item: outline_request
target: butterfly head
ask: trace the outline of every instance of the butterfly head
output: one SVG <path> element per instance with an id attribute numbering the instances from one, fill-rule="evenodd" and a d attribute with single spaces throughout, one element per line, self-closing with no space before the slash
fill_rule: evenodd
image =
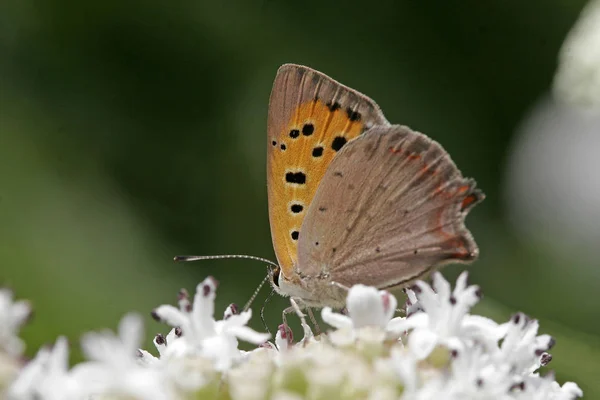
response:
<path id="1" fill-rule="evenodd" d="M 300 278 L 296 275 L 293 276 L 298 279 L 293 282 L 285 277 L 280 266 L 269 269 L 268 275 L 269 281 L 273 289 L 280 295 L 285 296 L 299 297 L 303 298 L 307 296 L 303 293 L 302 297 L 300 294 L 302 290 L 303 283 Z"/>
<path id="2" fill-rule="evenodd" d="M 309 276 L 305 276 L 295 272 L 288 278 L 283 272 L 280 266 L 269 270 L 269 281 L 275 292 L 282 296 L 301 300 L 303 304 L 307 306 L 320 308 L 326 306 L 337 307 L 341 307 L 345 304 L 345 300 L 347 293 L 347 289 L 335 284 L 327 275 Z"/>

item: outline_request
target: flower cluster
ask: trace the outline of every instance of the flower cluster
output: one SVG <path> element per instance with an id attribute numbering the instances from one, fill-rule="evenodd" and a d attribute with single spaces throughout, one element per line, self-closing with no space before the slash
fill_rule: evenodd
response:
<path id="1" fill-rule="evenodd" d="M 460 276 L 453 290 L 441 274 L 435 273 L 432 286 L 420 281 L 407 292 L 406 317 L 394 317 L 398 301 L 390 293 L 358 284 L 349 290 L 345 312 L 338 313 L 329 308 L 322 309 L 322 319 L 334 329 L 315 337 L 299 307 L 297 313 L 302 322 L 303 338 L 295 343 L 291 331 L 286 325 L 280 325 L 273 342 L 268 342 L 269 335 L 256 332 L 246 326 L 251 317 L 251 310 L 240 312 L 233 303 L 226 309 L 222 320 L 214 320 L 214 302 L 218 283 L 210 276 L 198 285 L 193 299 L 184 291 L 180 291 L 178 307 L 163 305 L 153 311 L 153 317 L 173 327 L 166 336 L 157 335 L 154 340 L 158 357 L 138 348 L 142 338 L 142 324 L 139 315 L 126 315 L 120 323 L 117 334 L 111 332 L 89 333 L 82 338 L 82 347 L 88 360 L 69 369 L 67 341 L 59 337 L 53 347 L 40 349 L 36 357 L 23 365 L 17 360 L 24 348 L 16 333 L 30 312 L 27 303 L 13 302 L 10 292 L 0 292 L 0 396 L 13 400 L 30 399 L 182 399 L 212 397 L 239 399 L 325 399 L 329 398 L 410 399 L 531 399 L 569 400 L 583 395 L 576 383 L 557 384 L 552 374 L 540 375 L 538 369 L 552 361 L 548 351 L 555 343 L 549 335 L 538 335 L 538 322 L 516 313 L 507 323 L 498 324 L 487 318 L 469 314 L 470 309 L 482 296 L 477 286 L 468 286 L 466 272 Z M 254 350 L 246 352 L 238 349 L 238 339 L 258 345 Z"/>

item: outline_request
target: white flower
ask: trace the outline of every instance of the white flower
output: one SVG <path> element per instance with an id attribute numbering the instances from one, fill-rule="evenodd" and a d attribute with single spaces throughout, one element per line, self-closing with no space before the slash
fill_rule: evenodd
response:
<path id="1" fill-rule="evenodd" d="M 583 392 L 578 385 L 572 382 L 567 382 L 561 386 L 554 380 L 554 373 L 550 373 L 543 377 L 539 377 L 536 373 L 524 381 L 523 385 L 523 389 L 516 398 L 526 400 L 574 400 L 583 396 Z"/>
<path id="2" fill-rule="evenodd" d="M 537 336 L 539 325 L 538 321 L 529 318 L 522 313 L 518 313 L 511 318 L 511 320 L 503 325 L 506 331 L 504 338 L 500 347 L 500 351 L 498 355 L 499 361 L 512 365 L 517 373 L 530 373 L 536 370 L 541 366 L 547 364 L 551 359 L 547 352 L 555 343 L 554 339 L 548 335 L 543 335 Z"/>
<path id="3" fill-rule="evenodd" d="M 348 315 L 334 313 L 329 309 L 323 312 L 324 320 L 338 329 L 315 338 L 302 313 L 292 300 L 304 331 L 303 339 L 295 344 L 289 327 L 280 324 L 273 344 L 265 341 L 268 337 L 247 328 L 250 312 L 239 313 L 235 304 L 227 308 L 221 321 L 213 319 L 216 281 L 210 277 L 199 285 L 192 305 L 186 292 L 180 292 L 179 307 L 160 306 L 153 315 L 175 326 L 166 337 L 160 334 L 153 338 L 159 357 L 138 348 L 142 332 L 141 318 L 136 315 L 126 315 L 119 326 L 117 336 L 109 332 L 86 334 L 81 342 L 88 360 L 69 371 L 66 339 L 60 338 L 52 349 L 41 349 L 35 359 L 26 365 L 9 387 L 8 400 L 85 400 L 107 398 L 155 399 L 226 398 L 246 400 L 258 400 L 266 398 L 318 398 L 430 400 L 444 399 L 453 400 L 574 400 L 583 393 L 575 383 L 567 382 L 561 387 L 550 373 L 543 377 L 534 371 L 552 359 L 547 352 L 554 342 L 548 335 L 538 335 L 538 322 L 518 313 L 507 323 L 498 325 L 484 318 L 470 315 L 469 310 L 480 298 L 477 286 L 466 286 L 466 274 L 461 275 L 453 291 L 441 275 L 435 274 L 432 287 L 419 281 L 413 291 L 409 290 L 408 318 L 392 318 L 397 304 L 396 299 L 387 292 L 359 285 L 350 289 L 347 298 Z M 237 348 L 238 337 L 263 346 L 244 353 Z M 404 346 L 400 338 L 401 332 L 408 336 L 408 346 Z"/>
<path id="4" fill-rule="evenodd" d="M 404 397 L 409 397 L 415 394 L 420 385 L 420 381 L 418 373 L 418 367 L 417 363 L 418 361 L 414 355 L 404 350 L 405 349 L 394 348 L 391 352 L 390 356 L 391 364 L 390 362 L 392 368 L 397 375 L 404 386 L 403 391 Z"/>
<path id="5" fill-rule="evenodd" d="M 354 328 L 359 328 L 367 326 L 378 326 L 385 328 L 394 315 L 397 304 L 396 298 L 387 291 L 379 291 L 373 287 L 357 284 L 349 290 L 347 298 L 347 307 L 348 315 L 334 313 L 330 307 L 323 308 L 322 313 L 323 320 L 330 325 L 340 329 L 353 327 Z"/>
<path id="6" fill-rule="evenodd" d="M 468 313 L 471 307 L 479 301 L 481 294 L 477 286 L 467 286 L 468 272 L 464 271 L 458 278 L 455 289 L 451 291 L 450 285 L 439 272 L 433 273 L 433 288 L 421 281 L 417 282 L 414 288 L 415 293 L 408 296 L 418 298 L 418 307 L 412 307 L 417 310 L 404 319 L 396 319 L 389 323 L 389 330 L 406 331 L 413 329 L 408 338 L 408 346 L 419 359 L 425 359 L 438 344 L 451 348 L 462 340 L 474 340 L 482 343 L 488 348 L 495 348 L 503 332 L 494 321 L 484 317 L 473 316 Z"/>
<path id="7" fill-rule="evenodd" d="M 184 392 L 193 392 L 205 386 L 213 380 L 217 374 L 211 361 L 205 358 L 196 356 L 190 356 L 186 354 L 185 341 L 181 340 L 182 332 L 181 328 L 177 327 L 172 329 L 166 337 L 161 334 L 156 335 L 153 342 L 161 357 L 156 357 L 147 351 L 140 349 L 138 355 L 140 364 L 159 369 L 172 383 L 175 387 Z"/>
<path id="8" fill-rule="evenodd" d="M 0 353 L 0 399 L 6 397 L 5 393 L 10 383 L 14 381 L 18 375 L 22 367 L 22 361 L 9 356 L 1 352 Z"/>
<path id="9" fill-rule="evenodd" d="M 13 301 L 13 294 L 11 290 L 2 288 L 0 291 L 0 351 L 4 351 L 10 356 L 16 357 L 22 354 L 25 347 L 23 342 L 17 335 L 22 324 L 27 320 L 31 313 L 31 309 L 28 303 L 24 301 Z"/>
<path id="10" fill-rule="evenodd" d="M 600 108 L 600 0 L 591 0 L 581 13 L 579 19 L 569 33 L 562 46 L 559 56 L 559 66 L 554 81 L 554 92 L 557 97 L 565 102 L 592 106 L 596 108 Z"/>
<path id="11" fill-rule="evenodd" d="M 537 336 L 538 322 L 518 313 L 507 323 L 499 325 L 485 318 L 469 315 L 468 311 L 481 297 L 476 286 L 466 287 L 466 271 L 458 279 L 454 292 L 439 273 L 433 276 L 433 289 L 423 282 L 417 282 L 416 293 L 409 291 L 409 309 L 412 313 L 407 319 L 395 322 L 393 329 L 413 329 L 409 334 L 409 353 L 392 349 L 391 358 L 392 366 L 405 385 L 404 399 L 434 399 L 442 397 L 446 399 L 521 399 L 533 387 L 540 388 L 540 392 L 547 395 L 538 398 L 574 399 L 581 391 L 575 384 L 565 384 L 562 389 L 552 378 L 543 378 L 531 373 L 550 361 L 551 357 L 547 352 L 555 342 L 549 335 Z M 451 372 L 444 381 L 438 369 L 423 380 L 424 370 L 416 361 L 430 356 L 438 344 L 446 347 L 450 357 L 449 364 Z"/>
<path id="12" fill-rule="evenodd" d="M 386 333 L 396 333 L 391 327 L 395 326 L 395 322 L 404 318 L 393 318 L 397 305 L 397 299 L 388 292 L 359 284 L 350 288 L 347 298 L 347 315 L 333 312 L 329 306 L 322 309 L 322 319 L 328 324 L 338 329 L 329 335 L 330 339 L 338 345 L 348 345 L 354 342 L 359 336 L 366 340 L 382 341 Z"/>
<path id="13" fill-rule="evenodd" d="M 160 358 L 154 356 L 144 350 L 140 350 L 140 361 L 151 365 L 168 358 L 176 358 L 184 356 L 188 353 L 187 342 L 182 339 L 182 329 L 179 327 L 175 327 L 170 330 L 166 337 L 161 334 L 157 334 L 154 339 L 153 343 L 159 354 Z"/>
<path id="14" fill-rule="evenodd" d="M 251 309 L 238 314 L 236 305 L 229 306 L 225 313 L 223 320 L 214 321 L 214 305 L 217 283 L 214 278 L 209 277 L 197 286 L 193 304 L 191 307 L 185 294 L 181 295 L 179 309 L 169 305 L 163 305 L 154 310 L 153 315 L 156 319 L 163 321 L 172 326 L 181 328 L 182 335 L 177 341 L 181 346 L 178 350 L 182 353 L 188 355 L 199 355 L 214 361 L 216 370 L 223 371 L 228 369 L 242 357 L 238 347 L 238 338 L 254 344 L 263 344 L 271 335 L 259 333 L 246 326 L 252 315 Z M 167 342 L 167 356 L 170 347 Z"/>
<path id="15" fill-rule="evenodd" d="M 491 354 L 487 353 L 484 347 L 478 344 L 466 344 L 460 343 L 456 348 L 452 350 L 451 379 L 445 390 L 452 398 L 508 399 L 512 387 L 522 382 L 522 376 L 513 373 L 511 365 L 507 363 L 496 363 Z"/>
<path id="16" fill-rule="evenodd" d="M 275 364 L 272 357 L 275 351 L 274 349 L 262 347 L 247 354 L 246 362 L 240 364 L 228 371 L 227 376 L 231 399 L 250 400 L 260 400 L 268 398 L 269 392 L 272 390 L 271 385 L 275 368 Z"/>
<path id="17" fill-rule="evenodd" d="M 170 399 L 174 397 L 169 383 L 159 369 L 149 367 L 139 361 L 140 354 L 138 348 L 140 344 L 143 331 L 143 325 L 141 317 L 136 314 L 129 314 L 122 318 L 118 328 L 118 337 L 109 331 L 98 333 L 87 333 L 82 339 L 82 348 L 86 356 L 90 361 L 80 364 L 73 368 L 72 373 L 84 386 L 89 395 L 97 395 L 104 394 L 126 396 L 142 399 Z"/>
<path id="18" fill-rule="evenodd" d="M 52 348 L 43 348 L 39 350 L 35 358 L 27 363 L 16 380 L 9 386 L 7 394 L 9 399 L 14 400 L 42 399 L 45 400 L 65 400 L 81 398 L 83 393 L 81 383 L 76 378 L 72 376 L 68 370 L 68 344 L 65 337 L 59 337 Z"/>

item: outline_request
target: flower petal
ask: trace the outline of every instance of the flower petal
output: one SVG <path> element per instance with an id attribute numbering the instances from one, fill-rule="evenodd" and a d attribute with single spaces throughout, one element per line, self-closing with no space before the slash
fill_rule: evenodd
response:
<path id="1" fill-rule="evenodd" d="M 252 315 L 252 310 L 250 309 L 248 310 L 236 315 L 231 315 L 228 319 L 227 317 L 226 322 L 227 326 L 243 326 L 247 324 L 250 320 Z"/>
<path id="2" fill-rule="evenodd" d="M 468 271 L 464 270 L 459 276 L 456 282 L 454 291 L 452 292 L 456 295 L 458 295 L 467 288 L 468 275 L 469 275 Z"/>
<path id="3" fill-rule="evenodd" d="M 378 290 L 372 287 L 359 284 L 353 286 L 349 291 L 346 302 L 349 316 L 352 320 L 354 328 L 358 328 L 366 326 L 384 326 L 389 320 L 386 316 L 384 299 Z M 385 303 L 390 304 L 390 300 L 386 300 Z"/>
<path id="4" fill-rule="evenodd" d="M 438 335 L 428 329 L 418 329 L 413 330 L 409 335 L 408 342 L 408 346 L 412 353 L 420 360 L 426 358 L 434 349 L 438 342 Z"/>
<path id="5" fill-rule="evenodd" d="M 451 294 L 451 287 L 449 282 L 445 279 L 441 273 L 436 271 L 433 275 L 433 287 L 439 296 L 443 299 L 448 299 Z"/>
<path id="6" fill-rule="evenodd" d="M 122 318 L 118 327 L 118 335 L 127 350 L 131 350 L 132 353 L 138 348 L 142 340 L 143 332 L 143 321 L 141 316 L 136 313 L 129 313 Z"/>
<path id="7" fill-rule="evenodd" d="M 352 327 L 352 322 L 351 318 L 345 315 L 338 313 L 333 312 L 330 307 L 323 307 L 321 314 L 323 321 L 332 326 L 338 329 L 340 329 Z"/>
<path id="8" fill-rule="evenodd" d="M 182 327 L 188 323 L 188 317 L 181 311 L 177 308 L 173 306 L 169 305 L 161 305 L 153 310 L 153 315 L 155 315 L 157 319 L 173 327 L 182 326 Z"/>
<path id="9" fill-rule="evenodd" d="M 270 334 L 266 333 L 260 333 L 246 326 L 233 326 L 229 328 L 228 327 L 229 333 L 233 335 L 239 339 L 253 344 L 259 345 L 266 342 L 271 336 Z"/>
<path id="10" fill-rule="evenodd" d="M 405 318 L 401 317 L 397 317 L 392 319 L 387 325 L 387 330 L 395 333 L 400 334 L 406 331 L 417 328 L 426 328 L 429 324 L 429 315 L 423 312 L 420 312 Z"/>
<path id="11" fill-rule="evenodd" d="M 384 308 L 384 322 L 381 326 L 385 326 L 393 317 L 395 313 L 397 308 L 398 302 L 395 296 L 390 293 L 386 291 L 379 291 L 381 296 Z"/>

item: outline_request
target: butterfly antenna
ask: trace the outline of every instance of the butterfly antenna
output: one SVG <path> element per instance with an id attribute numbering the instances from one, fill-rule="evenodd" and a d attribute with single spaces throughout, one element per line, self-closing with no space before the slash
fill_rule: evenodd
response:
<path id="1" fill-rule="evenodd" d="M 280 268 L 278 264 L 265 258 L 255 256 L 247 255 L 209 255 L 205 256 L 175 256 L 173 261 L 179 262 L 183 262 L 205 260 L 228 259 L 245 259 L 263 262 L 267 264 L 276 268 Z M 267 275 L 261 282 L 248 301 L 243 308 L 243 311 L 247 311 L 250 306 L 253 302 L 264 285 L 269 279 L 270 273 L 267 274 Z M 262 315 L 262 309 L 261 312 Z"/>
<path id="2" fill-rule="evenodd" d="M 276 267 L 280 267 L 276 263 L 267 259 L 260 257 L 248 255 L 209 255 L 207 256 L 175 256 L 173 261 L 180 262 L 184 262 L 204 260 L 227 259 L 245 259 L 259 261 L 264 262 L 270 265 Z"/>
<path id="3" fill-rule="evenodd" d="M 267 304 L 273 296 L 275 292 L 274 288 L 267 297 L 264 302 L 261 308 L 260 313 L 260 317 L 263 324 L 263 325 L 268 333 L 271 334 L 270 329 L 269 331 L 268 325 L 264 316 L 264 311 Z"/>
<path id="4" fill-rule="evenodd" d="M 261 282 L 243 308 L 243 311 L 247 311 L 253 302 L 264 285 L 268 280 L 270 275 L 268 274 Z"/>

